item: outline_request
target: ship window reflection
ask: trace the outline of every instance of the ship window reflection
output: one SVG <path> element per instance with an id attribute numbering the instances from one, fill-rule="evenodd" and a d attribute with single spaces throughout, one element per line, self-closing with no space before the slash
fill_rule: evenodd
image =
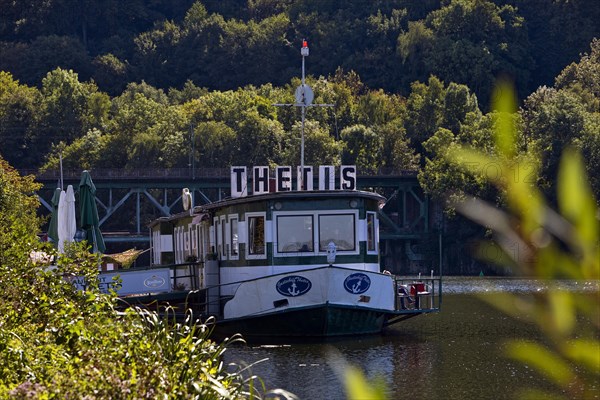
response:
<path id="1" fill-rule="evenodd" d="M 226 223 L 224 218 L 222 216 L 221 225 L 222 230 L 221 233 L 222 242 L 221 240 L 222 245 L 221 250 L 222 248 L 222 252 L 221 254 L 223 259 L 226 259 L 228 255 L 227 252 L 228 243 L 227 239 L 226 230 Z"/>
<path id="2" fill-rule="evenodd" d="M 248 217 L 248 254 L 253 255 L 261 255 L 265 254 L 265 237 L 264 230 L 265 232 L 264 216 L 257 216 L 253 217 Z"/>
<path id="3" fill-rule="evenodd" d="M 313 215 L 307 215 L 305 216 L 277 216 L 277 252 L 282 253 L 314 252 L 313 235 Z"/>
<path id="4" fill-rule="evenodd" d="M 231 243 L 231 253 L 234 257 L 238 255 L 239 246 L 238 241 L 238 222 L 237 218 L 233 218 L 230 220 L 231 228 L 231 239 L 230 237 Z"/>
<path id="5" fill-rule="evenodd" d="M 355 238 L 355 214 L 336 214 L 334 215 L 319 215 L 319 251 L 323 252 L 327 251 L 327 245 L 331 242 L 335 243 L 337 251 L 353 251 L 356 249 Z"/>
<path id="6" fill-rule="evenodd" d="M 221 228 L 220 230 L 220 222 L 217 217 L 216 219 L 215 228 L 215 238 L 217 253 L 219 256 L 222 255 L 222 249 L 221 245 L 223 240 Z"/>
<path id="7" fill-rule="evenodd" d="M 367 251 L 376 251 L 375 230 L 375 214 L 371 212 L 367 213 Z"/>

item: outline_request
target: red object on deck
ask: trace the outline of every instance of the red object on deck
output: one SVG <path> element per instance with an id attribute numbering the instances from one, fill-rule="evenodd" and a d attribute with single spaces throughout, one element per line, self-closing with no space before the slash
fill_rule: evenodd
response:
<path id="1" fill-rule="evenodd" d="M 410 292 L 411 296 L 415 296 L 417 293 L 426 291 L 425 290 L 425 284 L 423 283 L 414 283 L 410 285 Z"/>

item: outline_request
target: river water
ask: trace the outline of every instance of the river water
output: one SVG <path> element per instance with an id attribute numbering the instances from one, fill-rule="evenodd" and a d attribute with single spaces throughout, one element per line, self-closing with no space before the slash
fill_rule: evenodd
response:
<path id="1" fill-rule="evenodd" d="M 440 313 L 424 315 L 393 325 L 380 335 L 330 340 L 326 342 L 235 346 L 227 350 L 225 360 L 240 365 L 253 364 L 250 371 L 262 378 L 267 388 L 280 388 L 290 391 L 302 399 L 346 399 L 339 373 L 347 363 L 359 367 L 370 381 L 383 380 L 389 399 L 515 399 L 520 388 L 531 387 L 560 392 L 529 367 L 506 358 L 502 352 L 508 339 L 544 340 L 544 336 L 523 318 L 511 318 L 489 305 L 485 299 L 504 291 L 525 295 L 547 289 L 549 285 L 541 281 L 523 279 L 487 278 L 451 278 L 445 279 L 442 309 Z M 599 282 L 570 282 L 557 283 L 563 289 L 577 291 L 599 291 Z M 596 389 L 600 399 L 600 383 Z"/>

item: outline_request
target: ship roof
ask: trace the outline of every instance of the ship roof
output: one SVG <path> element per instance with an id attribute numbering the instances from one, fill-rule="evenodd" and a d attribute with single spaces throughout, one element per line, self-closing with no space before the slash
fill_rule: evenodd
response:
<path id="1" fill-rule="evenodd" d="M 257 195 L 252 195 L 234 198 L 228 198 L 207 204 L 196 206 L 191 210 L 184 211 L 170 216 L 158 218 L 150 223 L 148 227 L 152 227 L 161 222 L 166 222 L 188 217 L 203 219 L 212 211 L 227 207 L 258 202 L 282 200 L 283 201 L 304 201 L 324 199 L 352 198 L 364 198 L 379 202 L 386 201 L 384 197 L 376 193 L 372 192 L 356 190 L 332 190 L 328 191 L 316 190 L 311 191 L 293 191 L 268 193 Z"/>
<path id="2" fill-rule="evenodd" d="M 235 198 L 229 198 L 214 202 L 205 205 L 199 206 L 205 212 L 220 208 L 256 202 L 275 200 L 291 200 L 304 201 L 317 199 L 357 197 L 367 198 L 376 201 L 385 201 L 385 198 L 377 193 L 357 190 L 344 190 L 318 191 L 293 191 L 269 193 Z"/>

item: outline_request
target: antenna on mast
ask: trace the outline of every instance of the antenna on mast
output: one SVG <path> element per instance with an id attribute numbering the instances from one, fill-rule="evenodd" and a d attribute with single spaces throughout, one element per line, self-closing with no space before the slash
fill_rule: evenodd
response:
<path id="1" fill-rule="evenodd" d="M 293 104 L 273 104 L 276 106 L 293 106 L 301 108 L 301 145 L 300 168 L 300 178 L 299 176 L 300 187 L 296 190 L 304 190 L 305 186 L 304 177 L 304 150 L 305 144 L 304 135 L 305 117 L 306 107 L 334 107 L 336 104 L 312 104 L 315 95 L 309 85 L 305 84 L 305 59 L 309 54 L 309 49 L 307 40 L 303 38 L 302 43 L 301 51 L 302 61 L 302 66 L 301 85 L 296 88 L 295 95 L 296 102 Z"/>

